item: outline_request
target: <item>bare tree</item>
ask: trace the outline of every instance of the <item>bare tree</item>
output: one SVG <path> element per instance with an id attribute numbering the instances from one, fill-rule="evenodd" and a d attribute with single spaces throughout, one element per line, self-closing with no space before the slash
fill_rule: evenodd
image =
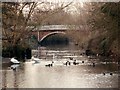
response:
<path id="1" fill-rule="evenodd" d="M 3 26 L 2 30 L 3 36 L 3 49 L 4 49 L 8 48 L 9 50 L 10 46 L 13 52 L 15 48 L 16 50 L 16 47 L 20 46 L 21 47 L 29 47 L 28 44 L 28 42 L 26 42 L 26 39 L 29 35 L 29 31 L 30 33 L 32 29 L 36 28 L 36 25 L 41 25 L 41 22 L 45 20 L 52 15 L 54 15 L 54 14 L 59 12 L 70 5 L 72 3 L 65 4 L 61 4 L 61 5 L 56 7 L 56 5 L 52 10 L 51 6 L 47 5 L 49 4 L 45 2 L 38 2 L 40 3 L 34 2 L 4 2 L 2 4 L 2 10 L 3 10 L 2 14 L 3 20 L 2 18 Z M 40 15 L 37 17 L 40 17 L 37 22 L 36 20 L 35 23 L 31 23 L 31 21 L 34 19 L 33 16 L 36 13 Z M 30 25 L 32 24 L 33 28 L 30 29 L 29 26 Z M 42 5 L 42 9 L 41 7 Z M 47 6 L 44 6 L 45 5 Z M 14 53 L 15 55 L 15 52 Z"/>
<path id="2" fill-rule="evenodd" d="M 34 22 L 34 24 L 40 26 L 38 25 L 51 24 L 49 23 L 53 24 L 57 22 L 59 23 L 61 22 L 57 20 L 60 20 L 61 17 L 62 21 L 64 17 L 65 15 L 69 16 L 70 15 L 66 14 L 68 13 L 63 10 L 67 7 L 69 7 L 69 4 L 70 6 L 72 2 L 68 3 L 50 3 L 46 2 L 48 3 L 43 3 L 42 7 L 38 7 L 34 13 L 32 17 L 32 19 L 31 23 L 33 24 Z M 56 15 L 61 15 L 60 14 L 64 15 L 64 16 L 57 17 L 59 16 Z M 43 7 L 46 6 L 47 6 L 47 8 Z"/>
<path id="3" fill-rule="evenodd" d="M 7 45 L 15 46 L 16 45 L 21 44 L 25 37 L 27 32 L 28 32 L 28 29 L 26 28 L 28 24 L 28 22 L 37 4 L 38 3 L 15 3 L 9 2 L 11 3 L 2 3 L 3 9 L 3 27 L 2 29 L 4 38 L 6 38 L 5 43 L 6 41 Z M 23 15 L 24 10 L 27 6 L 28 12 L 28 13 L 26 17 L 24 17 L 24 13 Z M 3 42 L 4 44 L 4 39 Z"/>

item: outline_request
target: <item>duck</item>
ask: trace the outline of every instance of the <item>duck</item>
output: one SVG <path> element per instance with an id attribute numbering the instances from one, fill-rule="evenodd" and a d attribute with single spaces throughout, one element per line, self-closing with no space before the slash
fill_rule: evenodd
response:
<path id="1" fill-rule="evenodd" d="M 13 64 L 20 64 L 20 63 L 17 59 L 16 60 L 14 56 L 13 58 L 11 58 L 10 62 Z"/>
<path id="2" fill-rule="evenodd" d="M 93 67 L 95 67 L 95 63 L 93 63 Z"/>
<path id="3" fill-rule="evenodd" d="M 54 62 L 53 60 L 51 64 L 44 65 L 47 67 L 52 67 Z"/>
<path id="4" fill-rule="evenodd" d="M 68 64 L 70 67 L 71 63 L 70 61 L 66 61 L 65 63 L 62 63 L 67 66 Z"/>
<path id="5" fill-rule="evenodd" d="M 84 63 L 84 61 L 81 62 Z"/>
<path id="6" fill-rule="evenodd" d="M 102 74 L 105 75 L 105 72 Z"/>
<path id="7" fill-rule="evenodd" d="M 113 75 L 113 73 L 110 73 L 110 75 Z"/>
<path id="8" fill-rule="evenodd" d="M 72 65 L 70 64 L 72 63 L 68 62 L 69 65 Z"/>
<path id="9" fill-rule="evenodd" d="M 53 62 L 50 64 L 52 68 L 54 61 L 52 61 Z"/>
<path id="10" fill-rule="evenodd" d="M 74 60 L 73 65 L 78 65 L 80 63 L 76 62 L 76 61 L 77 60 Z"/>
<path id="11" fill-rule="evenodd" d="M 51 67 L 51 64 L 46 64 L 48 65 L 44 65 L 47 67 Z"/>
<path id="12" fill-rule="evenodd" d="M 71 57 L 68 58 L 71 60 L 73 60 L 73 58 Z"/>

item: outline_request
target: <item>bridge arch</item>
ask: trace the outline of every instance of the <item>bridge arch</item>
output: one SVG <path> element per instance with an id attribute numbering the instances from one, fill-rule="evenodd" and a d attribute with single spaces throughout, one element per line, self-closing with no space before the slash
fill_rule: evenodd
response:
<path id="1" fill-rule="evenodd" d="M 52 32 L 47 34 L 41 38 L 40 42 L 44 41 L 43 40 L 51 35 L 58 34 L 67 34 L 65 32 L 55 31 L 57 32 Z"/>

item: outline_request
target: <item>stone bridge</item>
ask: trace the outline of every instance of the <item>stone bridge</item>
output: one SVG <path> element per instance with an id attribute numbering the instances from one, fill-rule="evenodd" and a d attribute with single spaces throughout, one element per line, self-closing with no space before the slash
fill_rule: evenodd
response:
<path id="1" fill-rule="evenodd" d="M 58 34 L 66 34 L 66 31 L 70 30 L 68 31 L 70 31 L 74 29 L 80 31 L 81 33 L 80 27 L 75 27 L 75 25 L 43 25 L 45 26 L 40 26 L 35 28 L 35 29 L 32 30 L 31 35 L 34 35 L 37 39 L 39 42 L 43 41 L 44 39 L 51 35 Z M 81 27 L 82 27 L 82 26 L 81 25 Z"/>

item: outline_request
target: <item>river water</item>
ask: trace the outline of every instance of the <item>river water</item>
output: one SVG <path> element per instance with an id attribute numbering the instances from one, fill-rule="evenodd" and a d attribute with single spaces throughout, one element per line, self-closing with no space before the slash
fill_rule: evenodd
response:
<path id="1" fill-rule="evenodd" d="M 62 46 L 58 47 L 54 46 L 55 47 L 41 47 L 37 48 L 40 50 L 33 50 L 32 53 L 35 57 L 39 57 L 40 59 L 41 60 L 37 62 L 30 60 L 26 60 L 26 62 L 19 65 L 13 65 L 3 66 L 3 68 L 0 72 L 2 75 L 2 80 L 0 83 L 1 83 L 3 88 L 7 87 L 8 88 L 118 88 L 118 75 L 117 64 L 115 63 L 107 63 L 99 61 L 97 58 L 90 59 L 86 56 L 80 54 L 84 52 L 83 50 L 80 50 L 74 46 Z M 75 60 L 80 64 L 78 65 L 73 65 L 74 60 Z M 70 61 L 70 65 L 65 66 L 66 61 Z M 52 67 L 45 66 L 52 63 L 53 62 L 54 62 Z M 16 70 L 11 69 L 11 67 L 16 67 Z M 69 56 L 73 58 L 73 60 L 70 60 Z M 93 63 L 95 63 L 95 66 L 93 66 Z M 109 74 L 112 73 L 112 75 Z"/>

